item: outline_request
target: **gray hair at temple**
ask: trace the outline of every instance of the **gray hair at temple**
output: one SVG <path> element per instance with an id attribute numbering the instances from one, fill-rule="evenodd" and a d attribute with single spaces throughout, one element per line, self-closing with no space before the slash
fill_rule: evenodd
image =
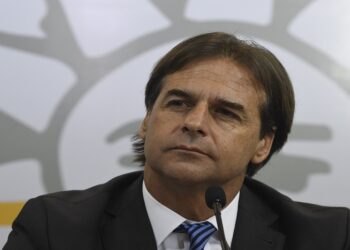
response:
<path id="1" fill-rule="evenodd" d="M 250 73 L 253 80 L 259 89 L 262 89 L 265 94 L 265 101 L 261 104 L 259 108 L 261 123 L 260 134 L 261 138 L 268 133 L 275 133 L 274 139 L 270 153 L 266 159 L 258 165 L 249 163 L 247 167 L 247 175 L 252 176 L 266 164 L 274 153 L 279 151 L 286 142 L 291 129 L 294 114 L 295 104 L 293 88 L 288 74 L 282 64 L 270 51 L 254 42 L 240 39 L 233 35 L 221 32 L 214 32 L 199 35 L 188 39 L 178 44 L 165 55 L 156 65 L 151 73 L 150 78 L 146 86 L 145 97 L 145 104 L 148 112 L 151 112 L 154 104 L 164 84 L 165 77 L 182 69 L 188 65 L 203 60 L 217 58 L 228 59 L 242 67 Z M 143 167 L 146 161 L 144 153 L 144 141 L 136 135 L 133 138 L 133 149 L 136 154 L 135 161 L 140 163 Z"/>

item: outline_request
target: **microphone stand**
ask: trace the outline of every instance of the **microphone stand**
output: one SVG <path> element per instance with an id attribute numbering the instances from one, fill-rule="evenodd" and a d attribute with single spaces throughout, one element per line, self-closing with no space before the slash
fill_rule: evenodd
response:
<path id="1" fill-rule="evenodd" d="M 224 233 L 224 231 L 221 216 L 221 211 L 222 207 L 219 201 L 213 203 L 213 208 L 216 219 L 218 225 L 218 229 L 219 237 L 222 249 L 225 250 L 230 250 L 229 244 L 228 246 Z"/>

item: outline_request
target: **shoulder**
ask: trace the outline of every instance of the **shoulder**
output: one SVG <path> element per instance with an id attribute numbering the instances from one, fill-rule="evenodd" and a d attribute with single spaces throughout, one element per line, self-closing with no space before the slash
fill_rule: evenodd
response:
<path id="1" fill-rule="evenodd" d="M 99 199 L 104 196 L 115 195 L 121 194 L 126 188 L 143 175 L 143 171 L 136 171 L 138 172 L 133 172 L 118 176 L 112 179 L 105 183 L 93 186 L 87 189 L 81 190 L 74 190 L 62 191 L 48 194 L 37 197 L 37 198 L 49 201 L 49 200 L 53 200 L 75 204 L 81 203 L 83 202 L 87 202 L 94 199 Z"/>
<path id="2" fill-rule="evenodd" d="M 119 176 L 103 184 L 92 187 L 85 190 L 76 190 L 59 192 L 43 195 L 29 200 L 25 205 L 13 223 L 13 229 L 9 236 L 5 249 L 49 249 L 49 244 L 55 242 L 55 244 L 64 244 L 68 238 L 71 244 L 77 240 L 85 238 L 86 244 L 98 244 L 98 239 L 94 236 L 98 235 L 99 222 L 103 212 L 111 201 L 118 199 L 122 201 L 126 192 L 131 196 L 130 187 L 139 186 L 142 181 L 142 171 Z M 133 193 L 137 192 L 138 188 L 132 188 Z"/>
<path id="3" fill-rule="evenodd" d="M 293 210 L 294 209 L 298 212 L 303 213 L 304 211 L 307 215 L 309 211 L 313 214 L 318 211 L 320 212 L 324 211 L 325 212 L 329 211 L 340 212 L 348 212 L 350 209 L 343 207 L 336 207 L 324 206 L 310 203 L 302 202 L 295 201 L 271 187 L 259 181 L 255 180 L 251 178 L 246 178 L 244 182 L 244 186 L 245 186 L 253 193 L 258 197 L 260 197 L 266 202 L 272 205 L 277 209 L 288 209 L 289 208 Z"/>
<path id="4" fill-rule="evenodd" d="M 140 171 L 118 176 L 103 184 L 97 185 L 84 190 L 77 190 L 63 191 L 39 196 L 28 201 L 23 208 L 15 222 L 24 220 L 30 223 L 37 224 L 31 219 L 35 218 L 38 220 L 50 220 L 50 221 L 58 224 L 63 221 L 66 223 L 75 223 L 79 221 L 86 223 L 93 223 L 97 222 L 99 216 L 106 208 L 111 201 L 117 199 L 115 198 L 121 199 L 128 188 L 134 184 L 137 180 L 142 181 L 142 171 Z"/>
<path id="5" fill-rule="evenodd" d="M 29 206 L 43 206 L 47 210 L 53 211 L 57 209 L 61 212 L 67 210 L 67 212 L 72 213 L 76 210 L 81 214 L 80 207 L 84 207 L 86 212 L 90 211 L 94 213 L 98 210 L 103 209 L 109 201 L 111 197 L 122 196 L 125 190 L 133 183 L 138 179 L 142 179 L 143 171 L 139 171 L 118 176 L 105 183 L 94 186 L 84 190 L 76 190 L 62 191 L 43 195 L 35 198 L 28 201 L 26 205 Z"/>
<path id="6" fill-rule="evenodd" d="M 274 211 L 281 213 L 285 213 L 291 216 L 295 215 L 296 216 L 301 215 L 299 216 L 309 217 L 312 219 L 317 219 L 318 215 L 320 215 L 320 220 L 321 218 L 328 219 L 332 219 L 333 216 L 337 217 L 338 216 L 343 219 L 346 219 L 349 214 L 349 209 L 344 207 L 335 207 L 325 206 L 303 202 L 295 201 L 285 195 L 265 184 L 256 180 L 250 178 L 246 178 L 244 184 L 247 188 L 251 192 L 260 200 L 266 204 L 273 208 Z"/>
<path id="7" fill-rule="evenodd" d="M 294 201 L 276 190 L 260 182 L 250 178 L 247 178 L 244 183 L 244 193 L 248 194 L 247 196 L 257 204 L 256 206 L 264 209 L 259 210 L 269 214 L 273 213 L 278 219 L 274 225 L 277 229 L 295 242 L 305 242 L 316 240 L 320 243 L 324 242 L 325 246 L 331 242 L 335 245 L 350 246 L 350 209 L 343 207 L 334 207 L 324 206 L 308 203 Z"/>

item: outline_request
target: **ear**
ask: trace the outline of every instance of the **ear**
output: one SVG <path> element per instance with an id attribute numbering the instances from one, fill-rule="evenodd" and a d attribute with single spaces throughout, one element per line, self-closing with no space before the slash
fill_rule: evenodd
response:
<path id="1" fill-rule="evenodd" d="M 138 130 L 138 135 L 141 139 L 145 139 L 146 132 L 147 130 L 147 126 L 149 117 L 149 113 L 148 112 L 140 125 L 139 129 Z"/>
<path id="2" fill-rule="evenodd" d="M 274 139 L 275 134 L 276 133 L 272 132 L 267 134 L 258 142 L 257 146 L 256 151 L 251 161 L 251 163 L 256 164 L 258 164 L 264 161 L 268 156 L 270 152 Z"/>

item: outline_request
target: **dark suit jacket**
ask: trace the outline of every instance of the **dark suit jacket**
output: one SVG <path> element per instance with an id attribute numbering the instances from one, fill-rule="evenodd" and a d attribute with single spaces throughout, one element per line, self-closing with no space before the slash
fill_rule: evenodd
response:
<path id="1" fill-rule="evenodd" d="M 62 192 L 46 195 L 30 200 L 25 206 L 15 221 L 7 243 L 3 250 L 49 250 L 125 250 L 156 249 L 155 240 L 145 207 L 142 194 L 142 172 L 136 172 L 114 178 L 114 179 L 106 183 L 83 191 L 74 191 Z M 241 191 L 236 227 L 232 243 L 232 250 L 350 250 L 350 221 L 349 210 L 344 208 L 330 208 L 295 202 L 263 184 L 251 179 L 246 179 Z"/>

